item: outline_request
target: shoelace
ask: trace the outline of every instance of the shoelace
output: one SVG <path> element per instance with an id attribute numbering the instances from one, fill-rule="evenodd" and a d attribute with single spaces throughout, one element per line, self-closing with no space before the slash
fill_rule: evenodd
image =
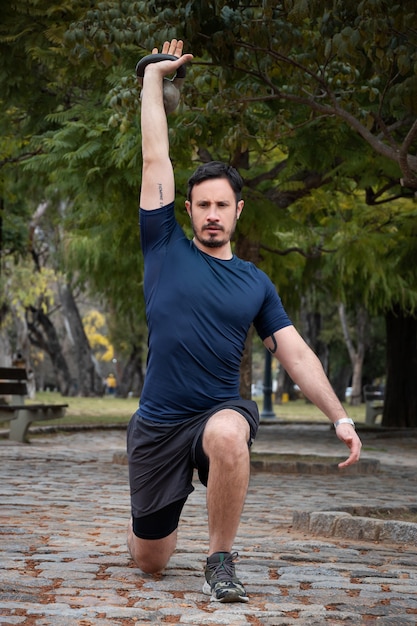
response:
<path id="1" fill-rule="evenodd" d="M 238 554 L 239 553 L 235 552 L 226 556 L 223 561 L 214 564 L 208 563 L 208 567 L 219 581 L 227 581 L 235 575 L 234 566 L 234 560 L 238 558 Z"/>

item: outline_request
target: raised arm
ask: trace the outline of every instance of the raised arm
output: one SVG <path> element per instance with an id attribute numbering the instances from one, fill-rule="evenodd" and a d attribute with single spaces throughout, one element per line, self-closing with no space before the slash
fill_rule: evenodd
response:
<path id="1" fill-rule="evenodd" d="M 334 425 L 340 419 L 347 418 L 347 414 L 332 388 L 319 359 L 302 338 L 293 326 L 288 326 L 278 331 L 264 341 L 264 345 L 279 361 L 292 379 L 300 388 L 303 394 L 321 410 Z M 345 467 L 354 463 L 360 459 L 361 442 L 352 425 L 342 422 L 336 429 L 336 436 L 346 444 L 350 451 L 350 455 L 348 459 L 338 466 Z"/>
<path id="2" fill-rule="evenodd" d="M 174 73 L 183 64 L 192 59 L 192 54 L 182 54 L 183 42 L 174 39 L 170 42 L 165 42 L 161 51 L 165 54 L 170 54 L 178 57 L 178 61 L 162 61 L 148 64 L 145 70 L 143 80 L 141 104 L 142 158 L 142 178 L 140 198 L 140 207 L 146 210 L 152 210 L 168 204 L 174 200 L 175 188 L 174 175 L 169 153 L 168 126 L 163 101 L 163 78 Z M 157 53 L 156 47 L 152 52 Z"/>

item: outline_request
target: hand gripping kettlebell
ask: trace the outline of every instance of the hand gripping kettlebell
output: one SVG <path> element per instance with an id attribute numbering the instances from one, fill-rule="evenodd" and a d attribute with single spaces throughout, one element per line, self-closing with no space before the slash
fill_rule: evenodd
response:
<path id="1" fill-rule="evenodd" d="M 186 73 L 185 65 L 181 65 L 177 70 L 175 77 L 171 79 L 165 77 L 163 80 L 163 100 L 166 114 L 172 113 L 179 104 L 180 96 L 180 89 L 182 86 Z M 138 78 L 143 78 L 145 69 L 148 64 L 166 60 L 176 61 L 178 57 L 168 54 L 158 53 L 145 56 L 136 64 L 136 74 Z"/>

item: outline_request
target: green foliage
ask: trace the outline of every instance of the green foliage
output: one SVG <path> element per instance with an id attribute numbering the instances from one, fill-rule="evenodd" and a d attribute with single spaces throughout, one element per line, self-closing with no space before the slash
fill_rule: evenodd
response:
<path id="1" fill-rule="evenodd" d="M 187 178 L 192 167 L 203 159 L 221 159 L 238 166 L 245 180 L 246 205 L 237 235 L 253 241 L 259 264 L 270 274 L 290 307 L 295 309 L 303 292 L 312 285 L 323 295 L 354 302 L 359 298 L 373 311 L 382 311 L 398 300 L 408 309 L 415 308 L 415 213 L 411 198 L 417 173 L 415 123 L 417 94 L 415 7 L 411 0 L 392 5 L 386 0 L 365 0 L 361 2 L 287 0 L 283 2 L 172 0 L 82 2 L 78 1 L 16 0 L 0 8 L 0 64 L 1 98 L 0 181 L 3 204 L 2 254 L 26 254 L 30 216 L 39 202 L 48 200 L 62 244 L 55 256 L 69 276 L 102 297 L 112 317 L 138 336 L 143 332 L 142 273 L 138 242 L 137 199 L 140 176 L 139 88 L 133 71 L 139 58 L 172 36 L 185 38 L 185 48 L 196 56 L 187 73 L 180 109 L 170 117 L 170 145 L 177 178 L 179 216 Z"/>
<path id="2" fill-rule="evenodd" d="M 367 307 L 369 312 L 375 315 L 389 309 L 394 298 L 398 297 L 404 310 L 413 312 L 417 311 L 417 276 L 414 265 L 411 261 L 411 255 L 415 253 L 415 235 L 417 224 L 417 205 L 411 200 L 405 199 L 379 206 L 377 211 L 364 203 L 358 193 L 348 195 L 329 193 L 323 190 L 316 190 L 304 199 L 291 206 L 291 211 L 304 214 L 303 220 L 310 223 L 312 230 L 317 238 L 317 245 L 328 251 L 320 260 L 319 275 L 334 301 L 346 301 L 353 309 L 358 301 Z"/>
<path id="3" fill-rule="evenodd" d="M 12 279 L 9 285 L 10 291 L 12 308 L 19 316 L 23 317 L 25 308 L 35 302 L 39 302 L 39 308 L 42 308 L 45 312 L 53 306 L 54 302 L 54 292 L 51 285 L 52 280 L 54 280 L 54 274 L 49 270 L 45 270 L 34 277 L 32 268 L 21 264 L 12 272 Z"/>
<path id="4" fill-rule="evenodd" d="M 3 280 L 0 286 L 2 300 L 7 306 L 8 314 L 3 321 L 3 324 L 6 329 L 10 329 L 20 323 L 25 317 L 25 313 L 27 308 L 32 306 L 43 310 L 44 313 L 49 313 L 53 310 L 55 303 L 55 288 L 57 279 L 57 275 L 50 269 L 43 269 L 42 271 L 34 273 L 31 264 L 27 262 L 18 264 L 7 262 L 3 264 Z"/>

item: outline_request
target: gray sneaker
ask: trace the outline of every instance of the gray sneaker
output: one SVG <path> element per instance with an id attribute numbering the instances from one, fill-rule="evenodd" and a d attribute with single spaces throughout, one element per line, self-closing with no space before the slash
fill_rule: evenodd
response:
<path id="1" fill-rule="evenodd" d="M 205 582 L 203 586 L 203 593 L 211 596 L 211 601 L 226 603 L 231 602 L 248 602 L 249 599 L 243 585 L 236 576 L 234 562 L 238 556 L 237 552 L 232 553 L 226 552 L 217 552 L 208 557 L 205 569 Z"/>

